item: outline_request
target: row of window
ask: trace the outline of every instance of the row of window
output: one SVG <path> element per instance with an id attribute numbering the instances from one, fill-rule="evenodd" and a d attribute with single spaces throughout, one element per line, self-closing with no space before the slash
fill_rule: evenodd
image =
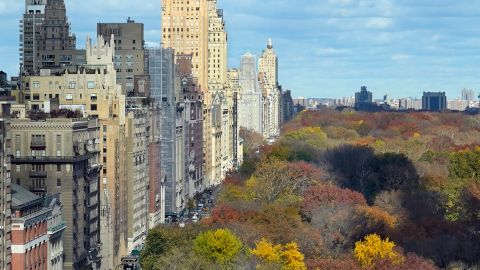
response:
<path id="1" fill-rule="evenodd" d="M 34 89 L 38 89 L 42 86 L 41 85 L 39 81 L 33 81 L 32 84 L 32 88 Z M 87 89 L 95 89 L 95 82 L 93 81 L 88 81 L 87 84 Z M 73 81 L 72 81 L 70 82 L 69 83 L 69 89 L 76 89 L 77 85 L 77 83 Z M 52 89 L 53 87 L 53 82 L 49 82 L 49 88 Z M 54 83 L 57 85 L 60 83 L 56 82 Z"/>

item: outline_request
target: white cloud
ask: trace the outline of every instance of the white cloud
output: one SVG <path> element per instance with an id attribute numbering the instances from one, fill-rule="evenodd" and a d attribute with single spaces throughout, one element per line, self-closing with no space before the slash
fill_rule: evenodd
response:
<path id="1" fill-rule="evenodd" d="M 408 60 L 412 58 L 412 56 L 411 55 L 403 54 L 396 54 L 391 57 L 391 59 L 392 61 L 399 62 Z"/>
<path id="2" fill-rule="evenodd" d="M 373 18 L 369 19 L 366 23 L 366 27 L 369 29 L 386 29 L 392 26 L 393 24 L 393 19 L 389 18 L 386 18 L 381 17 L 377 18 Z"/>

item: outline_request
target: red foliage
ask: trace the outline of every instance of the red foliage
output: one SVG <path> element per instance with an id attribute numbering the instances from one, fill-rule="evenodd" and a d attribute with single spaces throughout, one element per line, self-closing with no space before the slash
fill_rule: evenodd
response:
<path id="1" fill-rule="evenodd" d="M 217 206 L 212 210 L 211 218 L 210 220 L 212 223 L 221 224 L 223 225 L 230 222 L 235 222 L 239 220 L 241 215 L 237 210 L 225 204 L 221 204 Z"/>
<path id="2" fill-rule="evenodd" d="M 353 205 L 367 205 L 365 198 L 362 194 L 348 189 L 343 189 L 339 187 L 329 184 L 319 184 L 321 185 L 310 186 L 304 194 L 304 199 L 301 205 L 301 211 L 303 215 L 309 216 L 312 210 L 319 207 L 323 205 L 348 204 Z"/>
<path id="3" fill-rule="evenodd" d="M 379 263 L 375 266 L 374 270 L 414 270 L 412 269 L 419 270 L 437 270 L 438 268 L 430 261 L 416 255 L 412 253 L 410 253 L 405 257 L 405 261 L 401 264 L 397 265 L 392 265 L 392 263 L 388 261 L 383 261 Z"/>

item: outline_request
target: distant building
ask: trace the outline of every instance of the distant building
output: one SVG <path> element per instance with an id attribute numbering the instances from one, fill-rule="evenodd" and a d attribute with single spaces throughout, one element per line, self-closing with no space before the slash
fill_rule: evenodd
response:
<path id="1" fill-rule="evenodd" d="M 447 103 L 447 109 L 455 111 L 465 111 L 470 105 L 474 105 L 472 100 L 471 104 L 468 100 L 462 100 L 458 99 L 456 100 L 448 100 Z"/>
<path id="2" fill-rule="evenodd" d="M 360 92 L 355 93 L 355 104 L 354 106 L 355 110 L 366 111 L 374 112 L 383 110 L 389 104 L 387 104 L 380 106 L 373 102 L 372 92 L 368 91 L 366 86 L 362 86 Z M 383 99 L 379 102 L 383 103 Z"/>
<path id="3" fill-rule="evenodd" d="M 422 108 L 423 110 L 439 112 L 447 109 L 447 99 L 445 93 L 446 92 L 424 92 L 422 100 Z"/>
<path id="4" fill-rule="evenodd" d="M 293 100 L 291 94 L 291 90 L 287 90 L 282 93 L 282 104 L 283 122 L 289 121 L 293 118 L 294 114 L 294 105 Z"/>
<path id="5" fill-rule="evenodd" d="M 355 104 L 368 103 L 373 103 L 372 92 L 368 91 L 366 86 L 362 86 L 360 92 L 355 93 Z"/>
<path id="6" fill-rule="evenodd" d="M 258 60 L 258 74 L 260 90 L 262 91 L 263 95 L 263 135 L 265 139 L 275 139 L 280 135 L 281 115 L 281 93 L 280 86 L 278 82 L 278 58 L 274 49 L 273 44 L 271 39 L 269 39 L 267 45 Z"/>
<path id="7" fill-rule="evenodd" d="M 143 23 L 137 23 L 129 18 L 126 23 L 97 23 L 97 36 L 103 36 L 108 43 L 113 34 L 115 49 L 114 63 L 117 74 L 117 83 L 122 84 L 122 93 L 132 97 L 134 90 L 134 82 L 137 76 L 145 75 L 144 33 L 144 27 Z"/>
<path id="8" fill-rule="evenodd" d="M 256 67 L 256 61 L 254 55 L 247 53 L 242 56 L 239 72 L 237 77 L 230 76 L 231 79 L 237 79 L 240 89 L 240 94 L 239 92 L 240 99 L 238 109 L 238 119 L 240 127 L 262 134 L 263 130 L 262 120 L 263 118 L 262 93 L 259 88 Z M 229 75 L 233 75 L 233 71 L 231 71 Z"/>
<path id="9" fill-rule="evenodd" d="M 462 100 L 470 102 L 474 102 L 476 98 L 475 96 L 475 92 L 473 90 L 463 89 L 461 93 L 462 96 L 461 99 Z"/>

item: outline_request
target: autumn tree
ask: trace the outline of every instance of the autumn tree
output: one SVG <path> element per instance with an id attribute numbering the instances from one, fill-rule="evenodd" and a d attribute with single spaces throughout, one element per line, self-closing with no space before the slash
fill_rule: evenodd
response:
<path id="1" fill-rule="evenodd" d="M 365 268 L 372 268 L 376 266 L 380 262 L 383 260 L 387 260 L 391 262 L 395 265 L 401 264 L 403 262 L 404 258 L 396 251 L 393 249 L 397 246 L 388 239 L 383 240 L 376 234 L 372 234 L 365 237 L 364 241 L 359 241 L 355 243 L 354 255 L 360 264 Z"/>
<path id="2" fill-rule="evenodd" d="M 242 249 L 243 243 L 232 233 L 226 229 L 219 229 L 214 231 L 208 231 L 201 233 L 195 238 L 194 243 L 194 250 L 196 254 L 213 262 L 216 262 L 222 264 L 227 264 L 232 262 L 240 252 Z"/>
<path id="3" fill-rule="evenodd" d="M 287 270 L 307 270 L 304 261 L 304 255 L 300 251 L 298 245 L 294 242 L 289 243 L 283 246 L 272 244 L 264 238 L 257 242 L 255 248 L 251 250 L 251 254 L 257 257 L 267 265 L 259 265 L 259 269 L 271 268 L 276 266 L 282 269 Z"/>

